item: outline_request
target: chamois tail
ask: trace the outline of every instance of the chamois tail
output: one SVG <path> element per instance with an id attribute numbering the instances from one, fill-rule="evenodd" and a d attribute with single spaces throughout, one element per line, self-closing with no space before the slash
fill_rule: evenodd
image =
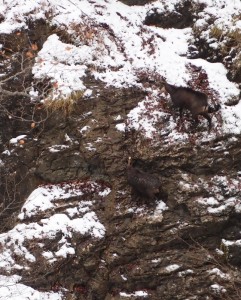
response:
<path id="1" fill-rule="evenodd" d="M 216 104 L 214 107 L 208 106 L 208 113 L 214 113 L 218 111 L 221 107 L 221 105 L 220 104 Z"/>

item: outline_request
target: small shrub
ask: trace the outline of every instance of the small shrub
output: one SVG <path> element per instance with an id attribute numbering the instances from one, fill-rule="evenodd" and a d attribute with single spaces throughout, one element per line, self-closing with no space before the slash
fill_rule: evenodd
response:
<path id="1" fill-rule="evenodd" d="M 197 26 L 194 24 L 193 28 L 192 28 L 194 36 L 199 37 L 204 29 L 198 26 Z"/>
<path id="2" fill-rule="evenodd" d="M 226 261 L 224 262 L 228 262 L 229 256 L 229 249 L 227 245 L 222 241 L 221 240 L 220 249 L 223 253 L 223 259 Z"/>
<path id="3" fill-rule="evenodd" d="M 214 25 L 210 30 L 209 34 L 211 38 L 215 38 L 218 42 L 222 42 L 219 45 L 219 50 L 222 56 L 223 57 L 227 56 L 232 48 L 237 48 L 237 51 L 240 51 L 241 46 L 241 33 L 239 29 L 227 30 L 229 29 L 221 28 L 217 27 L 219 26 Z M 224 40 L 225 37 L 225 42 Z"/>
<path id="4" fill-rule="evenodd" d="M 220 40 L 223 36 L 225 33 L 223 29 L 218 27 L 219 26 L 214 25 L 211 29 L 210 32 L 210 36 L 217 39 L 218 40 Z"/>
<path id="5" fill-rule="evenodd" d="M 233 30 L 229 32 L 228 32 L 227 36 L 231 39 L 234 44 L 239 45 L 241 44 L 241 33 L 240 29 L 236 29 L 234 30 Z"/>
<path id="6" fill-rule="evenodd" d="M 103 32 L 105 29 L 98 27 L 97 28 L 95 24 L 93 24 L 91 20 L 87 19 L 86 19 L 81 23 L 71 22 L 67 30 L 59 31 L 58 34 L 63 42 L 75 45 L 92 45 L 94 41 L 96 41 L 103 44 Z"/>
<path id="7" fill-rule="evenodd" d="M 47 97 L 44 101 L 44 104 L 47 110 L 51 111 L 49 112 L 62 111 L 65 115 L 69 115 L 74 109 L 74 107 L 76 103 L 83 95 L 83 91 L 75 91 L 76 92 L 72 92 L 70 95 L 66 96 L 62 96 L 54 97 L 54 96 L 52 91 L 52 95 Z"/>

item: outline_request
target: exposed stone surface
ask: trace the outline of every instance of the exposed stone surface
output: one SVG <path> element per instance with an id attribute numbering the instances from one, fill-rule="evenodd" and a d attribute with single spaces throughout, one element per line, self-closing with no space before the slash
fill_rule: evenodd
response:
<path id="1" fill-rule="evenodd" d="M 234 289 L 232 283 L 224 280 L 217 275 L 209 275 L 208 271 L 218 266 L 223 272 L 236 272 L 226 261 L 227 259 L 236 266 L 240 264 L 235 247 L 230 250 L 231 258 L 219 256 L 216 251 L 220 248 L 222 238 L 231 239 L 240 239 L 239 226 L 240 226 L 239 215 L 231 207 L 217 215 L 208 213 L 196 200 L 200 197 L 211 197 L 214 185 L 225 199 L 230 197 L 229 189 L 214 181 L 215 176 L 226 176 L 233 180 L 237 177 L 241 155 L 240 140 L 221 136 L 219 140 L 199 145 L 192 143 L 183 146 L 169 147 L 160 144 L 151 148 L 144 141 L 135 154 L 138 165 L 147 171 L 158 174 L 162 178 L 163 188 L 168 195 L 167 203 L 169 210 L 165 211 L 161 220 L 152 216 L 156 204 L 140 202 L 127 185 L 125 171 L 127 163 L 128 153 L 135 146 L 130 134 L 126 135 L 114 129 L 116 122 L 112 117 L 120 114 L 124 118 L 130 109 L 135 106 L 143 94 L 137 90 L 107 90 L 97 84 L 98 96 L 92 100 L 79 101 L 74 114 L 66 118 L 57 113 L 50 116 L 41 132 L 36 135 L 38 141 L 28 141 L 21 147 L 15 148 L 15 153 L 25 167 L 20 169 L 18 163 L 14 168 L 26 176 L 27 190 L 19 190 L 22 199 L 27 196 L 35 183 L 50 182 L 55 183 L 86 178 L 102 179 L 112 186 L 112 191 L 102 204 L 96 206 L 95 211 L 107 230 L 106 237 L 98 243 L 91 241 L 90 237 L 73 236 L 71 241 L 75 246 L 76 253 L 73 257 L 63 258 L 49 268 L 41 262 L 41 255 L 32 268 L 40 279 L 31 283 L 32 274 L 23 274 L 29 284 L 36 288 L 59 288 L 61 286 L 73 291 L 77 299 L 121 299 L 118 292 L 125 291 L 129 293 L 145 289 L 148 293 L 148 299 L 185 299 L 195 293 L 199 299 L 222 297 L 210 287 L 212 282 L 221 284 L 229 292 L 231 299 L 236 299 L 240 284 L 238 278 Z M 65 143 L 67 147 L 59 152 L 50 152 L 51 146 Z M 127 210 L 134 206 L 145 206 L 144 214 Z M 48 249 L 55 247 L 61 236 L 48 242 Z M 90 130 L 80 133 L 83 126 L 89 126 Z M 117 192 L 121 189 L 125 189 L 128 194 L 122 195 Z M 65 142 L 65 133 L 72 140 Z M 235 195 L 240 192 L 235 188 Z M 96 148 L 90 152 L 89 147 Z M 89 246 L 85 248 L 86 241 Z M 137 299 L 134 295 L 131 299 Z"/>
<path id="2" fill-rule="evenodd" d="M 180 29 L 192 26 L 194 21 L 193 20 L 195 16 L 196 10 L 201 10 L 202 6 L 201 4 L 200 7 L 195 7 L 191 1 L 187 0 L 183 1 L 182 0 L 179 4 L 175 5 L 175 11 L 170 11 L 169 12 L 167 8 L 164 12 L 159 13 L 158 9 L 155 9 L 155 8 L 150 11 L 146 17 L 145 22 L 146 25 L 154 25 L 163 28 L 175 28 Z M 165 8 L 165 3 L 164 6 Z"/>
<path id="3" fill-rule="evenodd" d="M 122 0 L 119 2 L 122 2 L 127 5 L 131 6 L 136 5 L 145 5 L 145 4 L 153 2 L 153 0 Z"/>

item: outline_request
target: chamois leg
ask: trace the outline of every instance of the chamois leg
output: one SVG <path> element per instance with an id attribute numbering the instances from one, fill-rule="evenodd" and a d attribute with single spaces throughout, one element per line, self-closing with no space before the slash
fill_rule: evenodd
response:
<path id="1" fill-rule="evenodd" d="M 182 119 L 183 113 L 183 108 L 180 107 L 179 109 L 180 119 Z"/>
<path id="2" fill-rule="evenodd" d="M 208 131 L 209 133 L 212 127 L 211 118 L 207 112 L 203 112 L 199 114 L 201 115 L 205 118 L 207 119 L 209 127 Z"/>
<path id="3" fill-rule="evenodd" d="M 194 126 L 196 127 L 197 126 L 199 122 L 198 115 L 196 114 L 192 114 L 192 116 L 194 120 Z"/>
<path id="4" fill-rule="evenodd" d="M 179 107 L 179 119 L 177 123 L 178 128 L 182 128 L 180 129 L 183 130 L 183 108 Z M 175 115 L 175 122 L 177 118 L 176 112 Z"/>
<path id="5" fill-rule="evenodd" d="M 199 123 L 198 114 L 194 113 L 192 113 L 192 117 L 190 130 L 194 132 L 195 132 L 197 127 Z"/>

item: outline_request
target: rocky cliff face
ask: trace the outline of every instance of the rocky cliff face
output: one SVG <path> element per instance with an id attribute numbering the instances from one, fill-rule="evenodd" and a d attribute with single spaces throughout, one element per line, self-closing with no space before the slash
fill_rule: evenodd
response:
<path id="1" fill-rule="evenodd" d="M 125 43 L 108 23 L 92 23 L 87 32 L 77 31 L 79 40 L 75 40 L 73 23 L 71 32 L 54 22 L 50 23 L 42 20 L 28 22 L 25 29 L 1 35 L 1 67 L 3 72 L 0 121 L 1 135 L 1 224 L 2 232 L 0 236 L 1 260 L 0 266 L 2 287 L 15 285 L 22 299 L 78 299 L 239 299 L 241 290 L 240 271 L 240 214 L 241 210 L 240 169 L 241 153 L 239 97 L 233 83 L 229 86 L 236 91 L 221 103 L 223 95 L 213 88 L 209 68 L 190 59 L 186 65 L 187 82 L 190 87 L 200 89 L 209 95 L 210 104 L 222 103 L 222 110 L 212 116 L 213 130 L 208 134 L 206 120 L 200 118 L 200 125 L 195 127 L 188 111 L 183 120 L 176 115 L 170 100 L 160 93 L 162 75 L 170 79 L 173 73 L 163 73 L 142 67 L 133 73 L 131 68 L 121 80 L 126 84 L 116 86 L 107 84 L 105 77 L 111 71 L 113 81 L 119 83 L 117 73 L 123 68 L 111 62 L 95 66 L 95 60 L 87 62 L 82 84 L 86 88 L 65 100 L 59 107 L 49 105 L 49 94 L 54 99 L 66 81 L 62 73 L 58 82 L 52 79 L 61 70 L 50 71 L 61 62 L 69 67 L 67 75 L 71 77 L 71 67 L 78 75 L 81 56 L 78 52 L 90 43 L 87 33 L 95 35 L 97 42 L 105 40 L 109 57 L 115 54 L 109 41 L 117 44 L 116 48 L 128 62 L 131 56 Z M 159 177 L 163 191 L 154 199 L 148 199 L 138 194 L 127 184 L 126 171 L 129 155 L 133 158 L 136 167 Z M 151 57 L 156 50 L 156 41 L 168 44 L 168 37 L 154 28 L 149 29 L 151 12 L 155 12 L 156 19 L 160 3 L 141 1 L 130 5 L 153 5 L 141 12 L 143 24 L 140 30 L 151 35 L 143 37 L 143 50 L 146 46 Z M 186 16 L 185 22 L 176 28 L 193 26 L 194 18 L 208 7 L 207 0 L 200 7 L 189 1 L 182 1 L 171 13 Z M 47 77 L 40 65 L 49 63 L 46 53 L 50 55 L 49 38 L 56 41 L 69 55 L 67 64 L 55 48 Z M 98 15 L 108 14 L 108 4 L 87 3 L 94 6 Z M 124 15 L 127 5 L 119 6 L 120 19 L 128 23 L 129 14 Z M 4 296 L 14 299 L 10 288 L 1 290 Z M 53 4 L 51 9 L 41 9 L 53 17 Z M 180 48 L 177 56 L 182 60 L 183 54 Z M 81 39 L 80 33 L 85 34 L 85 45 Z M 131 14 L 137 10 L 141 7 L 132 7 Z M 173 10 L 170 6 L 165 8 L 165 12 Z M 195 51 L 201 57 L 198 45 Z M 238 76 L 233 77 L 240 84 Z M 133 76 L 134 84 L 129 83 Z"/>

